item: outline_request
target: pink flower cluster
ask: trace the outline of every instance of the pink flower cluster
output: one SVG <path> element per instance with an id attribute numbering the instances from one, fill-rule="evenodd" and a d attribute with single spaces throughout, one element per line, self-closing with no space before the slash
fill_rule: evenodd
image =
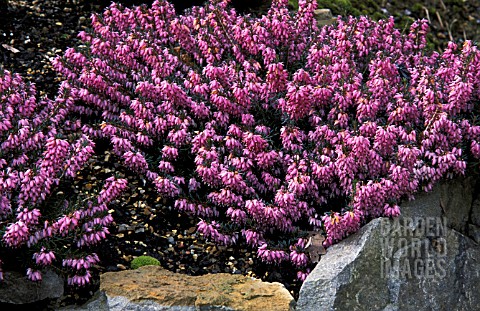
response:
<path id="1" fill-rule="evenodd" d="M 255 249 L 262 260 L 277 264 L 290 262 L 299 269 L 299 277 L 303 280 L 308 272 L 309 259 L 306 250 L 293 242 L 307 230 L 325 230 L 327 246 L 358 230 L 363 223 L 374 217 L 400 215 L 399 203 L 421 190 L 430 190 L 439 179 L 465 173 L 468 162 L 480 159 L 480 127 L 473 116 L 478 113 L 480 90 L 480 52 L 468 41 L 461 46 L 451 43 L 444 53 L 428 53 L 426 47 L 427 21 L 416 21 L 405 35 L 394 27 L 393 18 L 376 22 L 366 17 L 339 19 L 336 24 L 319 29 L 314 18 L 316 1 L 300 0 L 298 13 L 288 12 L 286 0 L 274 1 L 268 13 L 262 17 L 243 16 L 227 7 L 228 1 L 215 0 L 177 16 L 172 5 L 166 1 L 157 0 L 149 7 L 124 8 L 114 2 L 102 15 L 93 15 L 91 31 L 79 33 L 84 47 L 68 49 L 53 65 L 68 81 L 68 87 L 74 100 L 71 109 L 95 121 L 82 125 L 86 134 L 108 138 L 126 166 L 144 176 L 178 209 L 200 218 L 199 231 L 218 243 L 231 244 L 242 238 Z"/>
<path id="2" fill-rule="evenodd" d="M 61 183 L 70 183 L 67 179 L 74 178 L 92 156 L 94 142 L 80 132 L 80 123 L 69 115 L 73 99 L 68 94 L 69 87 L 65 82 L 60 88 L 58 98 L 54 100 L 46 98 L 37 101 L 35 86 L 25 83 L 20 76 L 6 71 L 0 73 L 0 233 L 2 255 L 7 251 L 17 252 L 22 248 L 32 256 L 32 261 L 23 263 L 29 266 L 26 276 L 33 281 L 41 281 L 43 268 L 56 263 L 57 257 L 65 257 L 64 245 L 76 243 L 78 249 L 88 254 L 88 247 L 97 243 L 104 239 L 108 233 L 108 227 L 113 220 L 106 206 L 126 188 L 126 180 L 110 178 L 106 182 L 105 189 L 100 192 L 97 207 L 90 203 L 85 207 L 76 203 L 73 198 L 64 205 L 47 201 Z M 72 284 L 84 285 L 88 278 L 73 278 Z M 6 259 L 2 267 L 9 267 Z M 85 270 L 82 275 L 89 275 L 90 271 Z M 0 281 L 4 275 L 0 273 Z"/>
<path id="3" fill-rule="evenodd" d="M 83 286 L 90 282 L 92 275 L 91 277 L 90 269 L 101 260 L 99 258 L 95 253 L 83 257 L 79 257 L 67 258 L 63 260 L 63 267 L 65 267 L 71 271 L 71 275 L 68 277 L 67 281 L 68 285 L 77 286 Z"/>

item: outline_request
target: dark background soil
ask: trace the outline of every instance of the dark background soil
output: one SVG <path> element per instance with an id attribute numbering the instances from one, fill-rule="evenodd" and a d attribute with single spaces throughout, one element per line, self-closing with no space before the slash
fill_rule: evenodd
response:
<path id="1" fill-rule="evenodd" d="M 135 256 L 146 254 L 158 258 L 163 267 L 172 271 L 194 275 L 221 272 L 242 274 L 283 283 L 296 298 L 301 284 L 295 280 L 295 269 L 288 265 L 269 267 L 257 261 L 256 256 L 244 245 L 239 245 L 234 248 L 223 248 L 215 246 L 195 233 L 195 220 L 179 214 L 157 197 L 155 191 L 121 168 L 102 142 L 97 142 L 97 153 L 83 173 L 81 178 L 65 188 L 72 193 L 89 190 L 96 187 L 98 182 L 116 172 L 124 175 L 130 182 L 130 188 L 123 198 L 117 201 L 112 207 L 115 224 L 107 241 L 96 250 L 102 261 L 96 272 L 97 277 L 101 272 L 128 269 L 130 260 Z M 99 1 L 77 0 L 38 0 L 32 1 L 10 0 L 0 0 L 0 67 L 20 74 L 27 80 L 35 83 L 40 94 L 54 97 L 58 86 L 59 77 L 52 70 L 50 60 L 67 48 L 78 44 L 76 33 L 88 27 L 90 14 L 101 11 L 111 2 L 104 0 Z M 368 15 L 378 19 L 393 15 L 401 28 L 405 28 L 416 18 L 430 19 L 432 32 L 429 38 L 430 49 L 441 50 L 451 38 L 460 42 L 466 39 L 480 41 L 480 0 L 437 0 L 417 1 L 343 0 L 337 1 L 319 0 L 319 7 L 330 8 L 334 15 Z M 98 278 L 89 286 L 82 289 L 69 288 L 60 305 L 85 302 L 98 287 Z M 243 12 L 262 13 L 268 6 L 268 1 L 247 1 L 235 0 L 232 4 Z M 178 14 L 193 4 L 199 5 L 204 1 L 175 1 Z M 28 307 L 32 310 L 52 309 L 52 302 L 45 301 Z M 125 5 L 139 5 L 144 1 L 119 1 Z M 0 305 L 0 310 L 13 310 L 13 306 Z M 18 257 L 10 256 L 12 266 Z M 293 8 L 296 2 L 290 1 Z"/>

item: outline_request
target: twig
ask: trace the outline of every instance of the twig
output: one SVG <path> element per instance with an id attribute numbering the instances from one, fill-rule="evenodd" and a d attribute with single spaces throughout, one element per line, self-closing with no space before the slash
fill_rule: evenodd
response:
<path id="1" fill-rule="evenodd" d="M 436 15 L 442 29 L 444 29 L 443 21 L 442 20 L 440 15 L 438 11 L 436 11 Z"/>
<path id="2" fill-rule="evenodd" d="M 451 31 L 451 27 L 452 27 L 454 23 L 458 21 L 459 20 L 455 19 L 449 24 L 447 24 L 447 28 L 449 36 L 450 41 L 454 41 Z"/>
<path id="3" fill-rule="evenodd" d="M 428 9 L 424 6 L 421 7 L 425 10 L 427 18 L 429 22 L 430 25 L 431 23 L 431 19 L 430 18 Z"/>
<path id="4" fill-rule="evenodd" d="M 447 11 L 447 8 L 444 2 L 442 1 L 444 0 L 440 0 L 440 2 L 442 6 L 444 11 Z"/>

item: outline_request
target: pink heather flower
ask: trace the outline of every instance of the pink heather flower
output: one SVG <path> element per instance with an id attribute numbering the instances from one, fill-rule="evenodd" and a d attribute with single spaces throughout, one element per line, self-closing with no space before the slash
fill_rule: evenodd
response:
<path id="1" fill-rule="evenodd" d="M 234 192 L 227 188 L 223 188 L 218 192 L 211 192 L 207 197 L 209 201 L 217 205 L 227 206 L 234 205 L 240 206 L 243 202 L 242 197 Z"/>
<path id="2" fill-rule="evenodd" d="M 179 210 L 185 212 L 185 213 L 194 214 L 196 213 L 196 204 L 188 202 L 186 199 L 177 199 L 175 202 L 174 206 Z"/>
<path id="3" fill-rule="evenodd" d="M 218 229 L 220 226 L 214 221 L 210 224 L 202 220 L 197 224 L 197 228 L 198 232 L 202 233 L 206 238 L 215 238 L 219 233 L 218 234 Z"/>
<path id="4" fill-rule="evenodd" d="M 304 238 L 299 238 L 295 244 L 294 246 L 298 248 L 305 248 L 305 247 L 307 244 L 308 240 Z"/>
<path id="5" fill-rule="evenodd" d="M 280 264 L 282 262 L 290 258 L 289 257 L 288 255 L 285 251 L 281 250 L 269 250 L 267 244 L 263 244 L 258 248 L 257 253 L 258 257 L 263 261 L 270 263 Z"/>
<path id="6" fill-rule="evenodd" d="M 83 258 L 67 258 L 63 260 L 63 266 L 66 267 L 70 267 L 73 269 L 79 271 L 77 270 L 87 269 L 87 270 L 99 262 L 99 260 L 98 256 L 94 253 L 90 255 L 88 255 Z"/>
<path id="7" fill-rule="evenodd" d="M 32 268 L 28 268 L 26 273 L 28 278 L 32 281 L 36 281 L 34 282 L 40 281 L 42 280 L 42 276 L 41 272 L 37 270 L 33 270 Z"/>
<path id="8" fill-rule="evenodd" d="M 228 125 L 230 118 L 229 119 L 229 114 L 221 111 L 218 111 L 213 113 L 213 117 L 214 117 L 216 123 L 220 126 L 224 126 Z M 222 98 L 223 102 L 225 103 L 227 100 L 223 97 L 217 97 L 218 99 Z M 232 113 L 234 111 L 231 111 L 233 107 L 229 108 L 231 109 L 226 109 L 228 110 Z M 232 105 L 232 103 L 229 103 L 229 105 Z"/>
<path id="9" fill-rule="evenodd" d="M 256 246 L 265 242 L 263 238 L 262 234 L 259 233 L 251 229 L 246 229 L 248 230 L 243 229 L 242 232 L 246 240 L 246 242 L 252 246 Z"/>
<path id="10" fill-rule="evenodd" d="M 25 208 L 20 212 L 19 212 L 17 216 L 17 220 L 21 221 L 27 225 L 34 225 L 38 224 L 38 220 L 41 215 L 40 211 L 37 209 L 29 210 Z"/>
<path id="11" fill-rule="evenodd" d="M 173 130 L 169 132 L 167 137 L 171 143 L 173 143 L 176 147 L 180 147 L 184 145 L 188 142 L 190 136 L 185 128 L 180 130 L 176 131 Z"/>
<path id="12" fill-rule="evenodd" d="M 180 189 L 177 185 L 167 178 L 166 178 L 159 176 L 152 182 L 155 184 L 156 188 L 159 193 L 167 196 L 168 197 L 175 197 L 180 193 Z"/>
<path id="13" fill-rule="evenodd" d="M 476 141 L 473 140 L 471 143 L 470 149 L 472 153 L 475 158 L 480 159 L 480 144 Z"/>
<path id="14" fill-rule="evenodd" d="M 49 170 L 53 171 L 57 171 L 60 167 L 66 157 L 68 153 L 68 150 L 70 146 L 67 141 L 50 137 L 47 141 L 45 146 L 46 150 L 43 155 L 42 166 Z"/>
<path id="15" fill-rule="evenodd" d="M 50 251 L 46 252 L 46 250 L 43 246 L 40 251 L 41 252 L 34 253 L 33 258 L 34 259 L 35 259 L 36 264 L 39 265 L 47 266 L 53 264 L 51 263 L 55 260 L 55 256 L 53 252 L 54 251 Z"/>
<path id="16" fill-rule="evenodd" d="M 245 222 L 247 217 L 245 211 L 244 211 L 240 209 L 236 209 L 232 207 L 229 207 L 226 212 L 227 213 L 225 214 L 231 218 L 233 222 L 238 223 L 240 224 Z"/>
<path id="17" fill-rule="evenodd" d="M 159 172 L 164 173 L 173 173 L 175 169 L 171 163 L 167 161 L 159 161 L 159 165 L 158 166 Z"/>
<path id="18" fill-rule="evenodd" d="M 327 237 L 323 244 L 325 245 L 323 246 L 329 246 L 333 244 L 335 242 L 340 240 L 345 236 L 345 232 L 343 226 L 343 222 L 341 222 L 341 217 L 339 213 L 333 213 L 330 215 L 326 215 L 322 217 L 322 220 L 324 224 L 326 231 Z"/>
<path id="19" fill-rule="evenodd" d="M 230 151 L 240 150 L 244 148 L 243 147 L 240 141 L 232 137 L 228 136 L 226 136 L 225 139 L 225 145 L 228 149 Z"/>
<path id="20" fill-rule="evenodd" d="M 83 227 L 84 234 L 77 240 L 77 247 L 80 248 L 85 246 L 89 246 L 97 244 L 106 238 L 107 235 L 110 234 L 109 229 L 104 226 L 100 229 L 95 229 L 88 226 L 86 223 Z M 98 226 L 104 221 L 96 217 L 95 221 L 96 220 L 98 220 L 93 222 L 93 225 Z"/>
<path id="21" fill-rule="evenodd" d="M 227 133 L 227 135 L 231 136 L 235 138 L 242 138 L 243 136 L 243 132 L 241 128 L 237 125 L 235 124 L 231 124 Z"/>
<path id="22" fill-rule="evenodd" d="M 385 204 L 384 208 L 384 212 L 385 216 L 390 217 L 397 217 L 401 215 L 400 209 L 398 205 L 393 205 L 393 206 L 389 204 Z"/>
<path id="23" fill-rule="evenodd" d="M 310 269 L 305 270 L 307 271 L 298 271 L 297 274 L 297 279 L 302 282 L 304 282 L 308 276 L 310 272 Z"/>
<path id="24" fill-rule="evenodd" d="M 71 177 L 75 177 L 76 173 L 87 163 L 88 159 L 92 156 L 94 152 L 93 148 L 94 144 L 88 137 L 84 136 L 76 142 L 72 147 L 74 154 L 70 159 L 68 159 L 65 165 L 67 168 L 65 174 Z"/>
<path id="25" fill-rule="evenodd" d="M 235 244 L 239 237 L 235 234 L 231 235 L 224 234 L 219 232 L 220 226 L 214 221 L 210 224 L 202 220 L 197 224 L 197 229 L 199 233 L 203 234 L 206 238 L 210 238 L 217 243 L 228 246 L 228 245 Z"/>
<path id="26" fill-rule="evenodd" d="M 29 233 L 29 229 L 27 225 L 22 221 L 20 220 L 15 223 L 10 224 L 6 229 L 7 229 L 4 235 L 3 234 L 3 239 L 6 244 L 12 247 L 16 247 L 19 246 L 28 239 Z"/>
<path id="27" fill-rule="evenodd" d="M 170 160 L 174 160 L 177 159 L 178 155 L 178 149 L 174 147 L 169 146 L 165 145 L 162 150 L 162 154 L 163 158 Z"/>
<path id="28" fill-rule="evenodd" d="M 274 166 L 277 161 L 280 158 L 278 153 L 276 151 L 272 150 L 273 151 L 255 153 L 256 157 L 255 159 L 258 166 L 263 169 L 268 169 Z"/>
<path id="29" fill-rule="evenodd" d="M 247 149 L 252 152 L 257 153 L 262 151 L 266 148 L 268 144 L 266 140 L 260 135 L 251 133 L 252 132 L 245 132 L 243 136 L 243 142 Z"/>
<path id="30" fill-rule="evenodd" d="M 347 235 L 355 232 L 359 230 L 360 228 L 361 222 L 363 215 L 362 211 L 356 210 L 352 210 L 354 211 L 345 212 L 342 218 L 343 226 L 346 228 L 344 229 Z"/>
<path id="31" fill-rule="evenodd" d="M 307 264 L 309 260 L 307 255 L 306 254 L 301 252 L 297 252 L 296 250 L 292 250 L 290 253 L 290 259 L 295 266 L 300 267 L 305 267 Z"/>
<path id="32" fill-rule="evenodd" d="M 191 192 L 193 192 L 197 190 L 201 185 L 195 178 L 191 178 L 189 181 L 189 185 L 188 185 L 190 193 Z"/>
<path id="33" fill-rule="evenodd" d="M 133 145 L 131 143 L 128 139 L 121 138 L 116 136 L 112 136 L 111 141 L 113 145 L 113 149 L 116 154 L 118 154 L 123 155 L 124 153 L 133 149 Z"/>
<path id="34" fill-rule="evenodd" d="M 249 171 L 253 166 L 253 161 L 244 157 L 234 157 L 236 158 L 232 158 L 230 162 L 234 166 L 236 170 L 241 171 Z"/>
<path id="35" fill-rule="evenodd" d="M 244 190 L 246 187 L 245 181 L 243 179 L 240 173 L 237 171 L 231 172 L 233 171 L 228 171 L 222 170 L 220 173 L 219 177 L 221 178 L 222 183 L 226 186 L 230 187 L 235 190 L 240 191 Z"/>
<path id="36" fill-rule="evenodd" d="M 53 224 L 53 227 L 58 230 L 59 233 L 64 236 L 68 234 L 69 232 L 74 230 L 77 228 L 79 219 L 77 217 L 64 215 L 63 217 L 62 217 Z"/>
<path id="37" fill-rule="evenodd" d="M 140 152 L 134 153 L 130 151 L 127 152 L 123 154 L 123 158 L 127 167 L 131 168 L 132 170 L 137 171 L 141 173 L 145 172 L 148 168 L 148 165 L 145 159 L 142 154 L 138 153 Z"/>
<path id="38" fill-rule="evenodd" d="M 105 182 L 104 186 L 99 195 L 97 200 L 99 205 L 103 204 L 107 204 L 113 200 L 123 192 L 127 187 L 128 183 L 126 179 L 117 179 L 113 177 L 109 177 Z"/>
<path id="39" fill-rule="evenodd" d="M 244 114 L 241 116 L 242 120 L 242 124 L 249 126 L 253 126 L 255 123 L 254 116 L 250 114 Z"/>
<path id="40" fill-rule="evenodd" d="M 73 286 L 84 286 L 89 283 L 92 276 L 89 270 L 86 270 L 84 274 L 83 275 L 75 274 L 74 276 L 68 277 L 67 282 L 68 285 Z"/>
<path id="41" fill-rule="evenodd" d="M 55 227 L 49 226 L 49 222 L 45 220 L 44 224 L 44 228 L 38 230 L 34 232 L 36 233 L 31 234 L 28 239 L 27 244 L 28 247 L 31 247 L 36 244 L 41 240 L 52 236 L 57 233 L 57 231 Z"/>

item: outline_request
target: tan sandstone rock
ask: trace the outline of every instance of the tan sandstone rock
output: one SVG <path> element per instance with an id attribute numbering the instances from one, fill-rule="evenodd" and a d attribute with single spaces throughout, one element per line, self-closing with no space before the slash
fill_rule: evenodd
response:
<path id="1" fill-rule="evenodd" d="M 109 272 L 101 275 L 100 290 L 104 292 L 109 301 L 121 301 L 123 305 L 129 303 L 128 309 L 142 310 L 142 308 L 130 306 L 134 304 L 141 304 L 148 301 L 148 305 L 155 304 L 162 309 L 183 307 L 182 310 L 255 310 L 273 310 L 277 311 L 288 310 L 294 310 L 295 301 L 286 288 L 281 283 L 269 283 L 239 275 L 223 274 L 211 274 L 200 276 L 191 276 L 173 273 L 157 266 L 145 266 L 138 269 L 119 272 Z"/>

